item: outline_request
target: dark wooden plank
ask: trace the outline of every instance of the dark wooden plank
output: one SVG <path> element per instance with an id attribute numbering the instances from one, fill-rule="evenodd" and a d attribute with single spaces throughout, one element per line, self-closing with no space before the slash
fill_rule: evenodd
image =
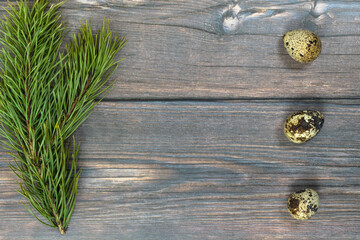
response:
<path id="1" fill-rule="evenodd" d="M 360 109 L 357 101 L 296 102 L 292 101 L 243 101 L 239 102 L 173 102 L 101 103 L 87 122 L 77 131 L 77 139 L 82 142 L 80 165 L 83 170 L 80 182 L 77 206 L 66 239 L 73 239 L 356 239 L 360 232 L 360 184 L 360 140 L 358 136 Z M 16 178 L 7 167 L 7 162 L 12 160 L 1 151 L 0 164 L 0 223 L 1 239 L 61 239 L 56 229 L 50 230 L 35 221 L 20 203 L 24 199 L 14 192 Z M 325 124 L 319 135 L 313 140 L 302 145 L 291 144 L 282 133 L 282 124 L 288 113 L 301 109 L 319 109 L 325 114 Z M 300 222 L 291 218 L 286 209 L 287 194 L 305 187 L 313 187 L 320 193 L 320 210 L 311 220 Z"/>
<path id="2" fill-rule="evenodd" d="M 106 0 L 102 1 L 70 0 L 63 8 L 63 15 L 75 33 L 80 20 L 84 21 L 90 18 L 95 29 L 106 16 L 111 19 L 111 26 L 117 33 L 126 34 L 129 42 L 120 56 L 128 58 L 121 65 L 115 77 L 119 80 L 108 97 L 112 99 L 144 99 L 225 98 L 232 99 L 236 98 L 279 97 L 287 98 L 320 97 L 328 98 L 337 97 L 357 97 L 360 89 L 358 82 L 360 73 L 358 65 L 360 50 L 356 46 L 360 45 L 359 30 L 360 20 L 359 15 L 360 3 L 356 1 L 295 1 L 291 0 L 281 1 L 245 1 L 205 0 L 198 1 L 190 0 L 168 1 L 161 0 L 121 1 Z M 303 65 L 292 61 L 282 46 L 282 36 L 286 31 L 296 28 L 306 28 L 318 33 L 323 42 L 323 53 L 313 64 Z M 1 6 L 7 6 L 4 1 Z"/>
<path id="3" fill-rule="evenodd" d="M 126 34 L 129 41 L 122 54 L 127 60 L 122 63 L 115 77 L 119 80 L 108 97 L 112 99 L 154 99 L 215 98 L 228 99 L 281 97 L 286 98 L 320 97 L 329 98 L 357 97 L 360 90 L 358 61 L 360 52 L 359 47 L 360 5 L 359 1 L 296 1 L 290 0 L 280 1 L 274 0 L 270 1 L 190 0 L 168 1 L 163 0 L 119 1 L 108 0 L 100 1 L 90 1 L 80 0 L 68 2 L 64 7 L 64 18 L 69 20 L 70 27 L 78 26 L 80 20 L 91 18 L 94 26 L 98 26 L 105 16 L 110 18 L 112 29 L 122 34 Z M 306 28 L 316 32 L 322 38 L 323 48 L 321 56 L 313 64 L 303 65 L 291 60 L 282 46 L 282 36 L 286 31 L 297 28 Z"/>

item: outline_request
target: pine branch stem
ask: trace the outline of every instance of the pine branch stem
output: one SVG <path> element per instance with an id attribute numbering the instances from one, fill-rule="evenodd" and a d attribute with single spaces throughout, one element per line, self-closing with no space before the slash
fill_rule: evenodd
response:
<path id="1" fill-rule="evenodd" d="M 58 227 L 61 234 L 66 234 L 66 232 L 63 228 L 62 230 L 62 226 L 60 224 Z"/>
<path id="2" fill-rule="evenodd" d="M 30 158 L 33 158 L 33 144 L 31 136 L 31 130 L 32 128 L 30 124 L 31 110 L 30 101 L 29 86 L 30 78 L 31 58 L 30 61 L 27 62 L 26 66 L 26 70 L 25 95 L 26 109 L 27 107 L 26 114 L 26 122 L 28 133 L 29 151 L 30 151 L 29 154 Z M 30 46 L 30 40 L 29 38 L 28 43 Z"/>
<path id="3" fill-rule="evenodd" d="M 93 76 L 91 73 L 87 80 L 83 90 L 80 95 L 77 96 L 71 106 L 70 110 L 65 116 L 59 127 L 60 129 L 61 130 L 73 112 L 78 102 L 85 94 L 90 85 Z M 56 131 L 52 139 L 51 146 L 54 141 L 56 137 Z"/>
<path id="4" fill-rule="evenodd" d="M 53 211 L 54 217 L 55 215 L 57 225 L 59 230 L 61 234 L 65 234 L 66 232 L 65 228 L 64 230 L 63 227 L 62 222 L 59 218 L 58 214 L 55 212 L 54 208 L 55 208 L 55 204 L 53 200 L 53 202 L 54 206 Z"/>
<path id="5" fill-rule="evenodd" d="M 60 219 L 58 214 L 56 210 L 57 208 L 55 203 L 54 198 L 51 198 L 53 206 L 53 209 L 52 207 L 54 218 L 55 216 L 56 223 L 61 234 L 65 234 L 66 232 L 66 231 L 63 227 L 63 225 L 61 219 Z M 46 188 L 48 192 L 49 194 L 49 190 Z"/>

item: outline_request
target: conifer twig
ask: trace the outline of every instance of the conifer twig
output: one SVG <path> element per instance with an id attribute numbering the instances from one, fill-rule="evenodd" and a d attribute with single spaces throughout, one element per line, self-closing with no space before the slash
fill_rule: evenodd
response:
<path id="1" fill-rule="evenodd" d="M 4 17 L 0 24 L 0 43 L 2 47 L 0 54 L 0 130 L 1 141 L 14 159 L 14 163 L 9 166 L 19 179 L 19 193 L 25 197 L 35 212 L 25 205 L 31 215 L 45 225 L 59 229 L 62 234 L 66 232 L 76 201 L 78 182 L 81 171 L 77 167 L 79 149 L 73 137 L 73 149 L 71 155 L 69 139 L 77 128 L 84 122 L 98 102 L 97 98 L 110 90 L 112 84 L 105 86 L 120 61 L 115 61 L 115 55 L 121 50 L 125 43 L 125 39 L 115 35 L 110 31 L 108 22 L 104 21 L 99 31 L 94 35 L 89 23 L 82 24 L 78 35 L 73 35 L 71 43 L 66 46 L 66 51 L 61 52 L 60 48 L 66 32 L 66 26 L 61 22 L 58 10 L 65 2 L 59 1 L 53 4 L 48 0 L 35 0 L 30 7 L 27 0 L 20 0 L 15 4 L 10 4 Z"/>

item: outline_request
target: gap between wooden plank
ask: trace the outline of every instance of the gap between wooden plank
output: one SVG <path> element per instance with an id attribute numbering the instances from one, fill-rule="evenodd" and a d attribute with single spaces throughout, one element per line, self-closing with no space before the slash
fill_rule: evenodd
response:
<path id="1" fill-rule="evenodd" d="M 360 100 L 360 96 L 358 97 L 338 97 L 334 98 L 328 97 L 329 98 L 324 97 L 304 98 L 299 97 L 297 98 L 289 98 L 285 97 L 283 98 L 279 97 L 279 98 L 274 97 L 264 98 L 253 97 L 235 98 L 195 98 L 197 97 L 191 98 L 170 98 L 172 97 L 166 98 L 103 98 L 101 102 L 215 102 L 238 101 L 249 101 L 253 102 L 268 101 L 274 102 L 279 101 L 347 101 Z M 101 99 L 97 99 L 98 102 Z"/>

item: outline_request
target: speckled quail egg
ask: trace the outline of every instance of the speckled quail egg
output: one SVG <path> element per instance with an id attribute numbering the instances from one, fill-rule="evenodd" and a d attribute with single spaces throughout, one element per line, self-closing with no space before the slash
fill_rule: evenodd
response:
<path id="1" fill-rule="evenodd" d="M 323 114 L 318 111 L 305 110 L 303 111 L 299 111 L 292 114 L 288 116 L 284 123 L 284 133 L 289 140 L 295 143 L 303 143 L 311 139 L 316 136 L 321 129 L 324 123 L 324 118 Z"/>
<path id="2" fill-rule="evenodd" d="M 308 219 L 314 215 L 317 211 L 319 206 L 319 196 L 317 192 L 315 190 L 311 189 L 306 189 L 304 190 L 298 191 L 293 193 L 289 196 L 287 206 L 288 204 L 288 210 L 290 214 L 290 215 L 299 220 L 304 220 Z"/>
<path id="3" fill-rule="evenodd" d="M 284 46 L 291 57 L 295 60 L 302 63 L 308 63 L 314 61 L 318 57 L 321 52 L 321 42 L 319 38 L 318 38 L 316 34 L 308 30 L 299 29 L 297 30 L 293 30 L 286 33 L 283 37 Z"/>

